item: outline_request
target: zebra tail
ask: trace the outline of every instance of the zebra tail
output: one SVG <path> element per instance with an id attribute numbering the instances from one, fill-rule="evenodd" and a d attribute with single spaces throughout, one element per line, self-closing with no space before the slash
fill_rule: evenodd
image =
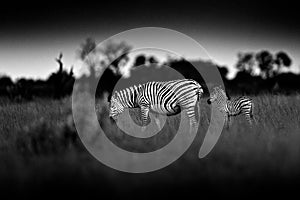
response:
<path id="1" fill-rule="evenodd" d="M 251 99 L 251 115 L 253 118 L 254 114 L 254 104 Z"/>
<path id="2" fill-rule="evenodd" d="M 252 101 L 251 99 L 251 109 L 250 116 L 254 123 L 256 123 L 257 122 L 254 116 L 254 109 L 255 107 L 253 102 Z"/>
<path id="3" fill-rule="evenodd" d="M 200 86 L 197 91 L 197 101 L 200 102 L 200 99 L 203 93 L 203 90 Z"/>

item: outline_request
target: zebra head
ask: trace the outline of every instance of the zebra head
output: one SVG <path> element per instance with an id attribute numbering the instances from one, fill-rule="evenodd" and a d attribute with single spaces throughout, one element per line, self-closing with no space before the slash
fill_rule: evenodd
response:
<path id="1" fill-rule="evenodd" d="M 119 114 L 120 114 L 124 111 L 124 107 L 119 100 L 118 95 L 117 97 L 116 92 L 111 98 L 110 104 L 110 108 L 109 117 L 111 117 L 115 120 L 117 119 Z"/>
<path id="2" fill-rule="evenodd" d="M 208 104 L 210 104 L 216 101 L 225 100 L 229 99 L 228 98 L 225 91 L 220 87 L 222 86 L 217 86 L 219 87 L 215 87 L 213 90 L 212 95 L 211 93 L 210 97 L 207 101 Z"/>

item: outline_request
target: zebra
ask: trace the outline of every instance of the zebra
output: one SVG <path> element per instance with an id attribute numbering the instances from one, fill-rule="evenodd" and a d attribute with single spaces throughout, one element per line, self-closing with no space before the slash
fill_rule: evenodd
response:
<path id="1" fill-rule="evenodd" d="M 245 96 L 242 96 L 235 99 L 230 99 L 229 97 L 223 89 L 219 86 L 214 88 L 212 93 L 208 99 L 207 102 L 208 104 L 215 103 L 216 103 L 216 107 L 223 113 L 225 113 L 225 121 L 227 125 L 227 129 L 231 124 L 230 121 L 230 117 L 233 116 L 240 115 L 238 114 L 243 114 L 250 125 L 252 126 L 253 124 L 254 119 L 253 114 L 254 105 L 251 99 Z"/>
<path id="2" fill-rule="evenodd" d="M 176 80 L 161 82 L 154 81 L 141 84 L 124 89 L 118 92 L 115 92 L 111 99 L 110 112 L 110 117 L 116 119 L 118 115 L 124 111 L 124 108 L 133 108 L 137 107 L 141 109 L 141 114 L 143 126 L 146 125 L 150 110 L 157 113 L 161 114 L 165 114 L 168 116 L 178 114 L 182 110 L 186 110 L 189 120 L 191 126 L 196 127 L 197 123 L 194 110 L 196 103 L 199 112 L 199 107 L 198 103 L 203 93 L 203 89 L 199 83 L 191 79 L 178 79 Z M 160 125 L 157 123 L 158 127 Z"/>

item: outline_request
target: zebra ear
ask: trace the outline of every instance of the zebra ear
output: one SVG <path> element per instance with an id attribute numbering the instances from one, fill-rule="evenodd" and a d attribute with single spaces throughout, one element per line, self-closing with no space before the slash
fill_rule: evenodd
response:
<path id="1" fill-rule="evenodd" d="M 140 90 L 142 89 L 142 85 L 140 83 L 138 86 L 139 91 Z"/>
<path id="2" fill-rule="evenodd" d="M 230 100 L 231 99 L 226 90 L 225 89 L 225 93 L 226 95 L 228 100 Z"/>
<path id="3" fill-rule="evenodd" d="M 219 86 L 215 86 L 213 89 L 213 91 L 216 91 L 220 89 Z"/>

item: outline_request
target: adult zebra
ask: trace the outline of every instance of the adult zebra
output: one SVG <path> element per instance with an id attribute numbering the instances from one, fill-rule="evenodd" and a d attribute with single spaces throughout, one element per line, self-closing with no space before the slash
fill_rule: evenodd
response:
<path id="1" fill-rule="evenodd" d="M 254 105 L 251 99 L 245 96 L 242 96 L 238 98 L 234 99 L 231 100 L 226 94 L 224 90 L 220 87 L 215 87 L 210 97 L 207 101 L 208 104 L 215 103 L 217 108 L 222 112 L 225 113 L 225 120 L 228 128 L 230 124 L 231 125 L 230 121 L 230 117 L 233 116 L 240 115 L 238 114 L 243 114 L 250 125 L 252 125 L 254 120 L 253 113 Z"/>
<path id="2" fill-rule="evenodd" d="M 115 92 L 111 99 L 110 112 L 110 117 L 116 119 L 119 114 L 123 112 L 125 108 L 130 108 L 139 107 L 141 110 L 143 125 L 145 125 L 147 121 L 149 115 L 149 111 L 151 110 L 157 113 L 169 115 L 173 115 L 178 113 L 182 110 L 186 110 L 191 126 L 195 127 L 197 123 L 194 110 L 196 103 L 199 111 L 199 106 L 197 103 L 200 99 L 203 93 L 203 89 L 199 83 L 191 79 L 178 79 L 180 80 L 175 80 L 163 82 L 149 82 L 135 86 L 130 87 L 125 89 L 118 92 Z"/>

